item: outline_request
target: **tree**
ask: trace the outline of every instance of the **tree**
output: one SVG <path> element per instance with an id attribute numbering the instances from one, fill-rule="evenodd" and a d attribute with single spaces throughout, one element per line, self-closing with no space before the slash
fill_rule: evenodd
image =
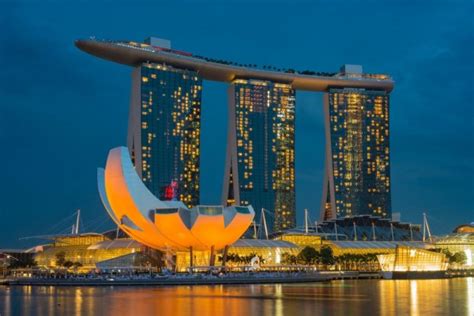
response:
<path id="1" fill-rule="evenodd" d="M 59 266 L 64 266 L 65 262 L 66 262 L 65 257 L 65 252 L 63 251 L 59 251 L 61 252 L 56 253 L 55 258 L 56 256 L 56 266 L 61 267 Z"/>
<path id="2" fill-rule="evenodd" d="M 289 253 L 283 253 L 281 259 L 282 257 L 281 262 L 285 264 L 296 264 L 297 262 L 297 256 L 293 255 Z"/>
<path id="3" fill-rule="evenodd" d="M 73 265 L 74 269 L 78 269 L 78 268 L 83 266 L 82 263 L 78 262 L 74 262 Z"/>
<path id="4" fill-rule="evenodd" d="M 10 260 L 9 268 L 13 269 L 22 268 L 28 268 L 35 267 L 37 266 L 37 262 L 32 258 L 34 257 L 27 257 L 21 260 Z"/>
<path id="5" fill-rule="evenodd" d="M 458 252 L 457 252 L 451 257 L 452 263 L 454 263 L 462 265 L 466 263 L 467 259 L 467 258 L 466 254 L 462 251 Z"/>
<path id="6" fill-rule="evenodd" d="M 320 253 L 321 259 L 321 263 L 325 265 L 331 265 L 335 263 L 333 252 L 332 248 L 328 246 L 323 246 L 321 249 Z"/>
<path id="7" fill-rule="evenodd" d="M 73 262 L 68 260 L 69 261 L 65 261 L 63 264 L 64 267 L 69 269 L 69 268 L 73 266 L 74 264 Z"/>
<path id="8" fill-rule="evenodd" d="M 368 253 L 370 254 L 359 254 L 348 253 L 341 255 L 334 258 L 337 263 L 341 266 L 343 270 L 362 270 L 369 269 L 367 270 L 377 269 L 378 266 L 378 262 L 376 254 Z"/>
<path id="9" fill-rule="evenodd" d="M 250 264 L 251 260 L 256 256 L 258 255 L 255 253 L 250 253 L 249 255 L 241 257 L 243 263 L 248 264 Z M 262 262 L 261 258 L 259 255 L 259 259 L 261 263 Z"/>
<path id="10" fill-rule="evenodd" d="M 237 256 L 238 258 L 238 255 L 234 253 L 228 253 L 227 256 L 227 261 L 229 262 L 238 263 Z"/>
<path id="11" fill-rule="evenodd" d="M 442 248 L 441 253 L 445 254 L 445 255 L 447 259 L 450 264 L 455 263 L 455 262 L 454 258 L 455 254 L 451 253 L 449 249 L 443 249 Z"/>
<path id="12" fill-rule="evenodd" d="M 300 259 L 303 263 L 307 264 L 311 264 L 316 262 L 316 261 L 319 256 L 319 252 L 314 249 L 313 247 L 307 246 L 306 247 L 302 249 L 298 255 L 298 259 Z"/>

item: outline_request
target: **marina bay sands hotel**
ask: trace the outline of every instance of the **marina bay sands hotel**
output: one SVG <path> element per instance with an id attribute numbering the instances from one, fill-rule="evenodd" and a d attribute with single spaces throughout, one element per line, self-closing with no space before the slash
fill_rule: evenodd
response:
<path id="1" fill-rule="evenodd" d="M 178 199 L 190 207 L 200 203 L 200 141 L 202 80 L 228 82 L 228 118 L 227 151 L 222 198 L 222 205 L 252 205 L 255 210 L 265 209 L 273 212 L 273 232 L 296 227 L 295 169 L 295 90 L 323 91 L 325 126 L 326 150 L 323 197 L 321 205 L 321 220 L 332 220 L 360 215 L 367 215 L 390 219 L 391 213 L 389 122 L 389 96 L 394 83 L 388 75 L 364 74 L 361 66 L 344 65 L 338 73 L 325 73 L 243 64 L 200 56 L 171 48 L 170 41 L 149 37 L 144 42 L 91 40 L 76 40 L 76 46 L 89 54 L 132 67 L 132 85 L 127 145 L 136 170 L 149 190 L 162 200 Z"/>

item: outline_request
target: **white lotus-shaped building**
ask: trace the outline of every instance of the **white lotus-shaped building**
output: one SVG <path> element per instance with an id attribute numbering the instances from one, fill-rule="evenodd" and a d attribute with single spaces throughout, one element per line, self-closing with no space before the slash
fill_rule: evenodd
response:
<path id="1" fill-rule="evenodd" d="M 149 191 L 136 172 L 126 147 L 113 148 L 109 153 L 105 169 L 98 168 L 98 184 L 100 196 L 105 207 L 110 216 L 117 225 L 132 238 L 152 248 L 166 250 L 182 251 L 191 248 L 197 250 L 218 250 L 230 245 L 240 238 L 251 224 L 255 214 L 252 206 L 199 206 L 189 209 L 180 201 L 161 201 Z"/>

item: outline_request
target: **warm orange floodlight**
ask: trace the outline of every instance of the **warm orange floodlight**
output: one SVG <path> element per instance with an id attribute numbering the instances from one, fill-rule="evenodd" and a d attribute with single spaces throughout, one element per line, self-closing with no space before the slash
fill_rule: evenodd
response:
<path id="1" fill-rule="evenodd" d="M 149 191 L 136 172 L 129 155 L 128 149 L 124 147 L 113 148 L 109 153 L 105 170 L 101 168 L 98 169 L 98 183 L 100 196 L 105 207 L 110 216 L 118 226 L 132 238 L 150 247 L 165 250 L 185 250 L 191 248 L 198 250 L 209 250 L 213 247 L 218 250 L 235 242 L 250 226 L 255 214 L 252 206 L 199 206 L 189 209 L 180 201 L 161 201 Z"/>

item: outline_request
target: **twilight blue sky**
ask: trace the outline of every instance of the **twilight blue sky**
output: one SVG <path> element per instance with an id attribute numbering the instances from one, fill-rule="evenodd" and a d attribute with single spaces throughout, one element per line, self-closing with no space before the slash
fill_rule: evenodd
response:
<path id="1" fill-rule="evenodd" d="M 391 74 L 396 83 L 391 100 L 391 146 L 393 211 L 402 212 L 402 220 L 420 222 L 422 211 L 428 212 L 434 233 L 447 233 L 457 224 L 474 221 L 474 141 L 473 106 L 474 50 L 473 1 L 465 1 L 234 1 L 147 1 L 21 1 L 2 0 L 0 4 L 0 163 L 0 248 L 27 246 L 39 241 L 19 241 L 18 237 L 59 232 L 72 223 L 72 219 L 60 221 L 81 207 L 85 230 L 102 230 L 113 227 L 99 201 L 96 186 L 96 167 L 104 165 L 108 149 L 125 144 L 131 68 L 94 58 L 76 49 L 72 41 L 94 35 L 100 38 L 141 40 L 150 35 L 170 39 L 174 48 L 206 56 L 250 63 L 334 72 L 344 63 L 362 64 L 367 72 Z M 313 220 L 317 217 L 321 196 L 324 148 L 322 109 L 322 93 L 297 92 L 297 197 L 298 219 L 301 224 L 303 208 L 309 208 Z M 205 81 L 203 98 L 202 165 L 201 203 L 219 203 L 223 175 L 226 125 L 226 84 Z"/>

